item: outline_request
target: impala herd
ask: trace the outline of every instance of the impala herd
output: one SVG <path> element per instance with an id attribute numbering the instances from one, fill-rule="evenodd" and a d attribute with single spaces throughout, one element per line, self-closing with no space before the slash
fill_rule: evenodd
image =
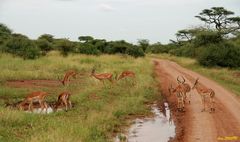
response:
<path id="1" fill-rule="evenodd" d="M 172 95 L 176 96 L 177 100 L 177 107 L 178 111 L 184 111 L 186 101 L 188 100 L 189 105 L 191 102 L 191 95 L 190 91 L 194 89 L 196 89 L 201 98 L 201 101 L 203 106 L 202 111 L 206 111 L 206 106 L 207 100 L 209 100 L 210 112 L 211 112 L 215 111 L 214 102 L 215 93 L 212 89 L 204 87 L 199 81 L 199 78 L 196 79 L 192 88 L 188 83 L 185 82 L 185 78 L 181 75 L 182 81 L 178 75 L 177 79 L 177 81 L 178 85 L 174 88 L 171 83 L 171 85 L 168 90 L 169 90 L 169 94 Z M 41 113 L 45 108 L 47 111 L 48 105 L 45 100 L 49 93 L 41 91 L 36 91 L 38 92 L 33 92 L 26 96 L 26 97 L 22 102 L 18 104 L 18 108 L 23 111 L 24 107 L 23 106 L 27 104 L 28 106 L 28 110 L 32 112 L 33 112 L 33 104 L 34 102 L 38 102 L 41 108 Z M 120 75 L 116 75 L 115 79 L 113 78 L 113 74 L 111 73 L 95 73 L 95 69 L 93 68 L 90 76 L 93 77 L 98 80 L 104 84 L 104 81 L 108 80 L 112 83 L 115 83 L 120 80 L 127 77 L 135 78 L 135 73 L 132 71 L 123 71 Z M 69 108 L 72 108 L 72 104 L 70 100 L 70 98 L 71 94 L 66 91 L 59 94 L 58 98 L 56 102 L 52 107 L 54 111 L 58 109 L 60 105 L 61 106 L 65 107 L 66 112 Z M 65 73 L 65 74 L 62 80 L 60 78 L 59 80 L 64 86 L 69 84 L 71 78 L 76 78 L 79 73 L 74 70 L 70 70 Z"/>
<path id="2" fill-rule="evenodd" d="M 177 100 L 177 107 L 178 111 L 185 111 L 184 108 L 186 100 L 188 99 L 189 105 L 190 103 L 191 97 L 191 93 L 189 92 L 193 89 L 196 89 L 201 98 L 202 105 L 203 107 L 201 111 L 203 111 L 202 112 L 206 110 L 206 105 L 209 100 L 210 112 L 214 112 L 215 111 L 214 102 L 215 93 L 212 89 L 208 88 L 207 88 L 199 82 L 199 78 L 196 79 L 192 88 L 191 88 L 189 84 L 185 83 L 185 80 L 183 76 L 181 76 L 182 80 L 181 82 L 179 75 L 177 78 L 178 84 L 175 88 L 171 85 L 168 90 L 169 90 L 169 94 L 172 95 L 172 94 L 176 96 Z"/>
<path id="3" fill-rule="evenodd" d="M 33 103 L 37 102 L 40 105 L 41 109 L 40 114 L 45 109 L 47 113 L 47 108 L 49 107 L 45 99 L 48 95 L 48 93 L 43 91 L 36 91 L 38 92 L 33 92 L 27 95 L 25 99 L 16 106 L 21 110 L 24 110 L 24 106 L 27 105 L 29 105 L 28 106 L 27 110 L 33 112 Z M 112 83 L 114 83 L 119 80 L 128 77 L 135 78 L 135 73 L 132 71 L 123 71 L 118 77 L 116 74 L 116 80 L 114 80 L 113 76 L 114 75 L 110 73 L 106 73 L 96 74 L 94 69 L 93 68 L 90 76 L 95 78 L 100 81 L 104 84 L 105 79 L 106 80 L 108 80 Z M 55 111 L 61 106 L 65 107 L 66 112 L 69 108 L 72 108 L 72 104 L 70 100 L 70 98 L 71 94 L 68 92 L 67 91 L 60 93 L 56 102 L 52 107 L 53 110 Z M 60 79 L 58 80 L 62 83 L 60 84 L 64 85 L 64 86 L 69 84 L 71 78 L 76 78 L 79 73 L 77 71 L 73 70 L 70 70 L 66 72 L 62 80 Z"/>

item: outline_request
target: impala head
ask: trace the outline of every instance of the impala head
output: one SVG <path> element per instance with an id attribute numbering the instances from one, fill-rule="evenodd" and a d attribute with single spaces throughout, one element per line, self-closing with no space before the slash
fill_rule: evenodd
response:
<path id="1" fill-rule="evenodd" d="M 182 80 L 181 82 L 180 77 L 179 75 L 177 78 L 178 84 L 182 84 L 185 83 L 185 80 L 183 76 L 181 76 Z"/>
<path id="2" fill-rule="evenodd" d="M 195 81 L 194 85 L 193 85 L 192 89 L 194 89 L 198 83 L 199 78 L 198 77 Z"/>

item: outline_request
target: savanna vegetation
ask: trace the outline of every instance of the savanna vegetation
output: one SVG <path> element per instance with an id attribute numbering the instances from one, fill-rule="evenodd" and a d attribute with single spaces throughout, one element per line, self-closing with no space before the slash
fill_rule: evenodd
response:
<path id="1" fill-rule="evenodd" d="M 126 119 L 135 115 L 145 115 L 150 114 L 150 109 L 145 104 L 161 98 L 157 94 L 157 90 L 156 83 L 153 77 L 152 65 L 148 63 L 151 61 L 145 58 L 140 58 L 136 59 L 130 56 L 114 55 L 93 56 L 89 55 L 69 55 L 63 59 L 60 52 L 52 51 L 45 56 L 35 60 L 27 60 L 17 57 L 13 58 L 12 55 L 6 53 L 0 54 L 0 66 L 1 70 L 0 77 L 1 82 L 0 93 L 0 141 L 8 142 L 19 141 L 29 142 L 36 141 L 47 142 L 51 141 L 68 142 L 78 141 L 91 142 L 103 142 L 112 140 L 113 135 L 124 130 L 122 127 L 127 125 Z M 57 96 L 63 91 L 66 90 L 72 93 L 71 100 L 74 107 L 67 112 L 61 111 L 49 114 L 37 114 L 27 113 L 18 110 L 4 107 L 7 104 L 13 104 L 23 100 L 28 93 L 36 90 L 45 91 L 50 94 L 46 99 L 48 103 L 57 100 Z M 36 88 L 32 87 L 22 88 L 12 88 L 6 84 L 7 80 L 27 80 L 40 79 L 57 80 L 58 76 L 63 77 L 64 72 L 69 69 L 74 69 L 83 75 L 77 77 L 70 85 L 65 87 L 61 84 L 55 87 L 46 87 L 42 86 Z M 97 73 L 109 72 L 114 74 L 114 76 L 118 75 L 124 70 L 130 69 L 136 73 L 136 79 L 126 78 L 119 81 L 115 84 L 106 81 L 104 86 L 101 82 L 90 76 L 93 67 L 95 67 Z"/>
<path id="2" fill-rule="evenodd" d="M 176 34 L 176 40 L 171 40 L 170 39 L 171 43 L 164 45 L 158 43 L 150 45 L 147 51 L 151 53 L 168 53 L 172 55 L 186 57 L 190 57 L 196 59 L 201 65 L 206 66 L 212 66 L 229 67 L 233 68 L 240 67 L 240 16 L 234 16 L 234 12 L 227 10 L 222 7 L 213 7 L 209 9 L 205 9 L 195 17 L 204 22 L 205 25 L 200 27 L 196 27 L 188 29 L 179 30 Z"/>

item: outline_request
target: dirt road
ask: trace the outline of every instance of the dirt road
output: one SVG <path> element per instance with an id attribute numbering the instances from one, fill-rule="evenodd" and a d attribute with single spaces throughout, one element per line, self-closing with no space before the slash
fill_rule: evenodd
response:
<path id="1" fill-rule="evenodd" d="M 175 87 L 177 82 L 176 80 L 177 76 L 181 75 L 186 78 L 186 82 L 192 85 L 197 77 L 199 77 L 199 81 L 207 87 L 213 89 L 216 94 L 216 113 L 202 112 L 201 111 L 202 106 L 200 96 L 195 89 L 191 91 L 192 96 L 191 100 L 191 104 L 186 104 L 186 112 L 182 113 L 176 112 L 176 108 L 174 111 L 177 122 L 177 136 L 178 138 L 174 141 L 193 142 L 219 142 L 218 137 L 232 136 L 236 136 L 240 137 L 240 103 L 234 94 L 224 88 L 217 83 L 199 74 L 184 68 L 180 66 L 174 62 L 166 60 L 153 59 L 155 66 L 155 72 L 158 78 L 159 78 L 162 94 L 166 96 L 168 101 L 173 105 L 171 106 L 176 106 L 176 101 L 175 96 L 168 96 L 168 88 L 172 83 Z M 240 142 L 240 139 L 236 140 L 227 140 L 230 142 Z M 234 139 L 233 137 L 230 138 Z"/>

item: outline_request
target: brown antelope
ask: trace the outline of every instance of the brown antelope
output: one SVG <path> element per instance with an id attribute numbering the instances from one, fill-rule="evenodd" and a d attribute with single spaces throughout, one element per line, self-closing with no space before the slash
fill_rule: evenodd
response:
<path id="1" fill-rule="evenodd" d="M 119 80 L 126 77 L 131 77 L 135 78 L 135 73 L 131 71 L 124 71 L 118 76 L 117 80 Z"/>
<path id="2" fill-rule="evenodd" d="M 67 92 L 61 92 L 63 93 L 59 94 L 57 102 L 55 105 L 55 109 L 57 109 L 59 105 L 64 106 L 65 106 L 65 110 L 67 111 L 69 106 L 69 108 L 72 108 L 72 104 L 70 100 L 70 98 L 71 94 Z"/>
<path id="3" fill-rule="evenodd" d="M 203 85 L 199 83 L 199 78 L 197 78 L 192 88 L 192 89 L 196 89 L 199 94 L 201 97 L 201 99 L 203 107 L 202 112 L 205 111 L 206 99 L 209 98 L 210 104 L 210 112 L 215 111 L 214 105 L 214 101 L 215 93 L 212 89 L 204 87 Z"/>
<path id="4" fill-rule="evenodd" d="M 113 82 L 113 78 L 112 80 L 113 75 L 111 73 L 107 73 L 97 74 L 95 73 L 95 69 L 93 69 L 91 73 L 91 77 L 92 76 L 102 82 L 103 82 L 104 85 L 104 80 L 109 80 L 112 84 Z"/>
<path id="5" fill-rule="evenodd" d="M 185 80 L 183 76 L 180 77 L 184 80 L 182 81 L 180 81 L 179 76 L 177 78 L 178 84 L 182 85 L 183 90 L 182 94 L 183 92 L 184 98 L 184 104 L 187 98 L 187 92 L 189 95 L 188 101 L 189 99 L 189 103 L 190 105 L 191 93 L 190 95 L 191 88 L 189 84 L 184 82 L 186 81 Z"/>
<path id="6" fill-rule="evenodd" d="M 179 111 L 182 110 L 180 111 L 184 111 L 184 97 L 182 91 L 183 93 L 183 89 L 181 85 L 179 85 L 175 88 L 172 87 L 172 84 L 171 87 L 167 90 L 169 90 L 170 95 L 173 94 L 177 97 L 177 107 Z"/>
<path id="7" fill-rule="evenodd" d="M 33 112 L 33 104 L 34 102 L 38 102 L 40 104 L 41 108 L 41 112 L 45 109 L 43 108 L 47 109 L 47 106 L 48 108 L 46 101 L 45 103 L 45 98 L 48 94 L 45 92 L 39 91 L 37 92 L 33 92 L 26 97 L 18 106 L 20 109 L 21 110 L 23 110 L 23 105 L 27 103 L 28 103 L 28 110 L 32 110 L 30 111 Z"/>
<path id="8" fill-rule="evenodd" d="M 60 82 L 64 85 L 66 85 L 67 82 L 70 82 L 70 77 L 76 78 L 76 76 L 78 73 L 74 70 L 70 70 L 66 72 L 62 81 L 61 79 Z"/>

